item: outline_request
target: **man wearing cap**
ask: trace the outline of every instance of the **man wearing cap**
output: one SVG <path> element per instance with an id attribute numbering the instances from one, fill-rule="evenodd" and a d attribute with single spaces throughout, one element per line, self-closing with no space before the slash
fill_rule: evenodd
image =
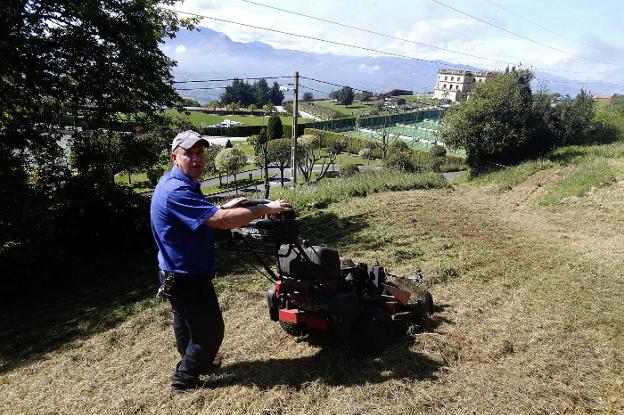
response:
<path id="1" fill-rule="evenodd" d="M 177 348 L 181 358 L 171 379 L 172 391 L 188 391 L 200 385 L 198 376 L 219 367 L 220 362 L 215 359 L 223 338 L 224 325 L 216 294 L 212 282 L 215 260 L 212 228 L 227 229 L 241 226 L 264 215 L 270 215 L 293 209 L 287 201 L 279 200 L 263 205 L 244 207 L 239 205 L 245 198 L 237 198 L 220 207 L 214 205 L 207 201 L 201 191 L 199 180 L 203 174 L 205 166 L 204 148 L 210 144 L 196 132 L 188 130 L 177 135 L 173 140 L 171 157 L 173 168 L 164 174 L 156 187 L 152 198 L 150 215 L 152 230 L 158 249 L 159 276 L 173 309 L 173 324 Z"/>

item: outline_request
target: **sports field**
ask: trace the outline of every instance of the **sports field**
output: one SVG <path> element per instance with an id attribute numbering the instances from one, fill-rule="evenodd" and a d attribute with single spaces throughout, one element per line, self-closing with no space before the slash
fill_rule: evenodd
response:
<path id="1" fill-rule="evenodd" d="M 426 120 L 411 124 L 399 124 L 385 128 L 386 131 L 395 136 L 398 134 L 399 138 L 407 143 L 410 147 L 425 151 L 435 144 L 444 145 L 438 138 L 437 131 L 439 124 L 437 120 Z M 375 140 L 380 140 L 381 130 L 365 129 L 361 129 L 344 132 L 344 134 L 360 138 Z M 452 154 L 465 155 L 465 150 L 456 150 L 447 148 L 447 152 Z"/>

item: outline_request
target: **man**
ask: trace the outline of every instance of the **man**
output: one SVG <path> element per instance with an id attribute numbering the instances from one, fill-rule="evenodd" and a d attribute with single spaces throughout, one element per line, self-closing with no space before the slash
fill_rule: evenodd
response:
<path id="1" fill-rule="evenodd" d="M 214 263 L 214 248 L 212 228 L 227 229 L 241 226 L 264 215 L 271 215 L 293 209 L 287 201 L 280 200 L 264 205 L 240 207 L 245 198 L 237 198 L 219 208 L 205 200 L 198 183 L 205 169 L 204 148 L 210 144 L 197 133 L 189 130 L 179 134 L 173 139 L 171 158 L 173 165 L 171 170 L 163 175 L 155 189 L 151 205 L 151 220 L 152 230 L 158 249 L 159 274 L 164 291 L 172 306 L 174 331 L 177 348 L 181 358 L 171 379 L 173 392 L 192 390 L 199 385 L 199 375 L 215 369 L 221 364 L 215 359 L 223 338 L 224 324 L 212 282 Z"/>

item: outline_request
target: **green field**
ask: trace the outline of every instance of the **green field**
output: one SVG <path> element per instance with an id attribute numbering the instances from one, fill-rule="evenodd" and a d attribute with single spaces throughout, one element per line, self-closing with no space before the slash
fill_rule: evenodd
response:
<path id="1" fill-rule="evenodd" d="M 337 112 L 343 115 L 350 116 L 355 116 L 370 112 L 371 110 L 375 109 L 375 104 L 368 102 L 363 102 L 354 100 L 352 104 L 347 106 L 335 103 L 329 100 L 324 100 L 320 101 L 315 101 L 311 103 L 320 107 L 329 109 Z M 382 115 L 387 112 L 383 111 L 379 113 Z"/>
<path id="2" fill-rule="evenodd" d="M 219 123 L 226 119 L 240 122 L 247 126 L 266 126 L 269 118 L 269 116 L 233 115 L 216 115 L 193 111 L 188 114 L 183 114 L 176 110 L 170 109 L 165 111 L 168 114 L 180 118 L 189 120 L 195 127 L 208 127 Z M 292 117 L 288 116 L 280 116 L 283 125 L 292 125 Z M 305 120 L 301 116 L 298 120 L 298 124 L 304 124 Z"/>

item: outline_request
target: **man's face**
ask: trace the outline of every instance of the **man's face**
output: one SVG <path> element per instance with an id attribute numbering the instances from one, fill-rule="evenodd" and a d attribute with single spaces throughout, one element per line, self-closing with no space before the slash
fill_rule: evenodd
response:
<path id="1" fill-rule="evenodd" d="M 204 146 L 202 143 L 198 143 L 189 149 L 185 149 L 178 147 L 174 150 L 171 156 L 172 161 L 180 170 L 183 173 L 193 181 L 198 181 L 201 176 L 203 175 L 206 162 L 204 151 Z"/>

